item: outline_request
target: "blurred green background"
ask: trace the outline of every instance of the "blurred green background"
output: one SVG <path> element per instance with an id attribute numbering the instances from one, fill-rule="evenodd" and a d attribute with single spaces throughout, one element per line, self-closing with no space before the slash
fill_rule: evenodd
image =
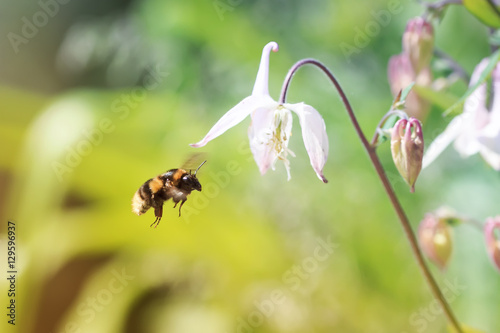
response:
<path id="1" fill-rule="evenodd" d="M 152 211 L 139 217 L 131 213 L 130 200 L 142 182 L 182 163 L 195 150 L 187 145 L 200 140 L 221 115 L 251 92 L 263 46 L 272 39 L 280 44 L 280 52 L 271 54 L 270 94 L 277 99 L 286 70 L 300 58 L 313 57 L 324 62 L 340 80 L 368 137 L 392 102 L 385 69 L 390 56 L 401 52 L 401 36 L 407 20 L 422 13 L 422 7 L 410 1 L 318 1 L 211 0 L 187 2 L 159 0 L 125 1 L 46 1 L 32 3 L 8 1 L 1 2 L 0 38 L 0 230 L 2 253 L 6 250 L 7 220 L 16 221 L 17 246 L 16 327 L 6 324 L 8 280 L 0 279 L 1 332 L 45 333 L 98 332 L 445 332 L 446 321 L 435 307 L 395 215 L 332 86 L 316 68 L 303 68 L 294 78 L 287 100 L 313 105 L 325 117 L 330 143 L 330 156 L 324 172 L 330 183 L 322 184 L 311 169 L 302 141 L 297 118 L 290 147 L 298 156 L 292 159 L 292 180 L 287 182 L 283 165 L 261 177 L 249 152 L 247 135 L 248 119 L 202 149 L 208 161 L 198 174 L 205 191 L 192 193 L 179 219 L 171 201 L 165 205 L 163 220 L 157 229 L 149 228 L 155 217 Z M 415 229 L 425 213 L 445 204 L 479 220 L 498 214 L 500 178 L 477 155 L 463 161 L 452 148 L 422 173 L 412 195 L 394 168 L 387 143 L 378 152 Z M 454 229 L 455 250 L 447 272 L 433 270 L 461 321 L 489 333 L 500 331 L 500 277 L 488 261 L 481 233 L 466 225 Z M 436 46 L 450 54 L 470 73 L 479 60 L 489 55 L 486 28 L 461 8 L 451 8 L 437 29 Z M 436 107 L 424 129 L 428 144 L 447 124 Z M 380 26 L 361 48 L 355 44 L 368 25 Z M 375 18 L 396 4 L 400 10 L 381 25 Z M 355 46 L 359 52 L 347 57 L 340 44 Z M 2 276 L 7 271 L 5 254 L 1 258 Z M 330 248 L 320 246 L 329 240 L 335 245 Z M 465 83 L 456 90 L 465 92 Z"/>

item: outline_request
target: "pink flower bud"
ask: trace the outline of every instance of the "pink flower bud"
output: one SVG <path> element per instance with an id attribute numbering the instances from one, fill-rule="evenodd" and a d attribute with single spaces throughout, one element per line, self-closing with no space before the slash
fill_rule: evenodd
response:
<path id="1" fill-rule="evenodd" d="M 495 266 L 500 272 L 500 239 L 496 238 L 494 233 L 496 229 L 500 230 L 500 216 L 493 218 L 488 218 L 486 222 L 484 230 L 487 249 L 488 255 Z"/>
<path id="2" fill-rule="evenodd" d="M 424 19 L 419 16 L 408 21 L 403 37 L 403 49 L 404 53 L 408 54 L 413 68 L 417 74 L 424 68 L 428 66 L 432 57 L 434 42 L 434 34 L 432 25 Z"/>
<path id="3" fill-rule="evenodd" d="M 413 68 L 408 54 L 403 53 L 391 57 L 388 64 L 388 79 L 393 96 L 397 96 L 401 90 L 403 90 L 413 82 L 421 86 L 429 86 L 432 82 L 432 74 L 428 67 L 422 70 L 417 74 Z M 405 110 L 408 115 L 424 122 L 430 110 L 430 104 L 425 100 L 419 96 L 416 92 L 412 90 L 407 97 L 405 103 Z"/>
<path id="4" fill-rule="evenodd" d="M 421 170 L 423 157 L 424 145 L 422 129 L 419 120 L 413 118 L 407 119 L 401 119 L 397 121 L 392 130 L 391 145 L 393 160 L 400 174 L 410 187 L 410 191 L 414 193 L 414 186 L 417 178 Z"/>
<path id="5" fill-rule="evenodd" d="M 388 77 L 391 89 L 392 95 L 397 95 L 399 91 L 403 89 L 415 80 L 415 73 L 412 66 L 409 58 L 406 54 L 402 53 L 402 54 L 392 56 L 389 60 L 388 67 Z"/>
<path id="6" fill-rule="evenodd" d="M 418 231 L 418 237 L 421 248 L 425 255 L 442 270 L 445 269 L 451 255 L 452 249 L 452 241 L 450 228 L 446 222 L 446 219 L 442 218 L 437 215 L 429 213 L 424 218 L 420 224 Z"/>

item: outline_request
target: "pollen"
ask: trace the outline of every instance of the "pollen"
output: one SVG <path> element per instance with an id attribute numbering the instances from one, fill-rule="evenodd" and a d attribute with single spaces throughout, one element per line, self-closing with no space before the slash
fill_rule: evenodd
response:
<path id="1" fill-rule="evenodd" d="M 287 157 L 288 154 L 295 156 L 295 154 L 288 148 L 288 144 L 290 136 L 291 136 L 292 118 L 290 111 L 284 108 L 279 108 L 275 110 L 274 116 L 274 120 L 271 129 L 270 137 L 267 143 L 276 154 L 278 159 L 283 161 L 288 162 Z"/>

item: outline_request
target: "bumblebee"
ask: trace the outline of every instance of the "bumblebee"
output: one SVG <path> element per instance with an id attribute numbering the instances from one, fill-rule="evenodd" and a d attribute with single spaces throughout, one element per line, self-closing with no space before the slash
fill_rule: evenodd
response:
<path id="1" fill-rule="evenodd" d="M 174 209 L 180 201 L 179 212 L 179 218 L 181 215 L 181 208 L 186 201 L 189 194 L 194 190 L 201 191 L 202 187 L 196 176 L 197 172 L 206 161 L 205 159 L 194 172 L 179 168 L 169 170 L 166 172 L 146 181 L 135 193 L 132 200 L 132 212 L 138 215 L 142 215 L 152 207 L 155 209 L 156 220 L 150 226 L 158 226 L 162 217 L 163 206 L 164 202 L 172 198 L 174 205 Z"/>

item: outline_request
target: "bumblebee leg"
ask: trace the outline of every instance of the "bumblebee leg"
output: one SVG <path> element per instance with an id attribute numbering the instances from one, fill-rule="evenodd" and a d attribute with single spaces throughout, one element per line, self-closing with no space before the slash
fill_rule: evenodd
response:
<path id="1" fill-rule="evenodd" d="M 182 201 L 179 208 L 179 218 L 181 215 L 181 209 L 183 205 L 187 200 L 188 199 L 186 199 L 182 200 Z M 174 207 L 175 209 L 175 206 Z"/>
<path id="2" fill-rule="evenodd" d="M 163 205 L 161 205 L 156 207 L 155 208 L 155 214 L 156 218 L 154 222 L 150 226 L 151 228 L 154 224 L 156 229 L 156 227 L 157 227 L 160 222 L 160 221 L 162 217 Z"/>
<path id="3" fill-rule="evenodd" d="M 156 229 L 156 227 L 157 227 L 161 219 L 161 217 L 156 217 L 155 221 L 150 225 L 151 228 L 154 224 Z"/>

